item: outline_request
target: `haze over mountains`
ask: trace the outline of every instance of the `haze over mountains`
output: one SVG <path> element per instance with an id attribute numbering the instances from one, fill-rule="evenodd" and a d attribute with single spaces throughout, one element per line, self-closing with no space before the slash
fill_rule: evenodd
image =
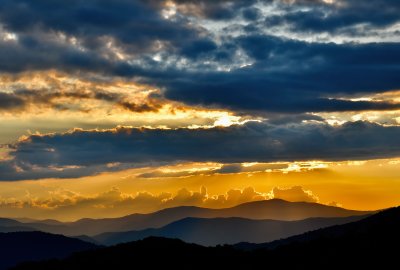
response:
<path id="1" fill-rule="evenodd" d="M 198 245 L 185 243 L 179 240 L 152 237 L 147 239 L 91 251 L 86 251 L 75 254 L 66 259 L 23 264 L 13 269 L 19 270 L 74 269 L 125 269 L 127 265 L 134 265 L 138 267 L 154 267 L 161 268 L 168 264 L 177 269 L 204 269 L 210 267 L 228 269 L 260 269 L 264 267 L 286 269 L 339 269 L 351 267 L 355 269 L 386 269 L 397 266 L 398 260 L 398 244 L 400 240 L 400 206 L 376 214 L 359 221 L 318 230 L 269 244 L 255 245 L 252 251 L 243 251 L 240 245 L 234 246 L 203 247 Z M 249 250 L 249 246 L 245 247 Z"/>
<path id="2" fill-rule="evenodd" d="M 153 228 L 159 228 L 167 225 L 171 223 L 188 217 L 201 218 L 227 218 L 234 217 L 247 219 L 262 220 L 268 219 L 286 221 L 299 220 L 316 217 L 344 217 L 365 215 L 372 213 L 365 211 L 356 211 L 314 203 L 298 202 L 289 202 L 277 199 L 241 204 L 235 207 L 222 209 L 210 209 L 197 207 L 187 206 L 165 209 L 154 213 L 146 214 L 134 214 L 119 218 L 95 219 L 82 219 L 75 222 L 65 223 L 61 223 L 51 220 L 30 222 L 24 223 L 8 219 L 4 219 L 0 220 L 0 226 L 26 227 L 26 230 L 37 230 L 70 236 L 86 235 L 93 236 L 108 232 L 123 232 Z"/>
<path id="3" fill-rule="evenodd" d="M 0 233 L 0 270 L 19 263 L 32 260 L 51 259 L 48 263 L 26 264 L 23 269 L 100 269 L 107 269 L 108 260 L 118 260 L 127 263 L 129 254 L 134 253 L 140 259 L 133 258 L 135 265 L 142 265 L 146 259 L 155 258 L 171 262 L 176 255 L 175 252 L 196 260 L 204 256 L 207 261 L 217 260 L 222 264 L 224 259 L 238 263 L 231 266 L 235 269 L 240 265 L 245 266 L 247 260 L 252 260 L 254 264 L 250 264 L 250 269 L 257 266 L 263 257 L 270 257 L 277 252 L 278 256 L 283 256 L 283 250 L 290 246 L 289 256 L 293 256 L 298 245 L 325 245 L 329 245 L 323 241 L 346 241 L 352 237 L 365 237 L 371 229 L 375 235 L 376 226 L 383 229 L 393 230 L 392 224 L 400 223 L 399 208 L 389 210 L 379 213 L 356 211 L 313 203 L 297 202 L 289 202 L 281 200 L 270 200 L 248 203 L 225 209 L 210 209 L 195 207 L 179 207 L 162 210 L 151 214 L 136 214 L 114 219 L 83 219 L 75 222 L 65 223 L 53 220 L 38 221 L 27 219 L 12 220 L 4 218 L 0 219 L 0 231 L 21 231 L 10 233 Z M 69 259 L 55 262 L 53 258 L 63 258 L 77 251 L 84 251 L 97 248 L 98 250 L 74 255 Z M 73 238 L 41 232 L 29 232 L 35 230 L 53 230 L 60 234 L 69 233 Z M 105 258 L 105 261 L 93 262 L 93 256 Z M 206 247 L 226 244 L 235 244 L 234 246 Z M 154 237 L 176 238 L 181 241 L 164 239 Z M 110 246 L 116 244 L 120 245 L 108 248 L 102 248 L 103 245 Z M 90 260 L 93 265 L 88 267 Z M 129 243 L 124 246 L 119 243 Z M 244 254 L 242 250 L 248 250 Z"/>
<path id="4" fill-rule="evenodd" d="M 243 241 L 247 241 L 253 243 L 260 243 L 267 242 L 283 238 L 313 230 L 330 226 L 342 224 L 359 220 L 366 216 L 350 216 L 352 217 L 334 218 L 312 218 L 299 221 L 254 220 L 241 218 L 213 218 L 209 219 L 201 218 L 187 218 L 177 221 L 158 229 L 149 229 L 138 231 L 106 233 L 93 237 L 97 242 L 106 245 L 110 245 L 138 240 L 151 236 L 165 237 L 170 238 L 177 238 L 189 243 L 194 243 L 206 246 L 214 246 L 220 244 L 235 244 Z"/>

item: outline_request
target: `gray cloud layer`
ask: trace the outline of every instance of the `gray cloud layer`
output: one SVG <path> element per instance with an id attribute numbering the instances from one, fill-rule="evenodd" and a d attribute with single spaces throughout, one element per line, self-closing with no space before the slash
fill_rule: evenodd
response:
<path id="1" fill-rule="evenodd" d="M 391 157 L 400 155 L 400 127 L 384 127 L 370 122 L 348 122 L 342 126 L 333 127 L 326 124 L 319 124 L 275 126 L 264 123 L 248 123 L 243 126 L 233 126 L 225 128 L 199 129 L 194 130 L 188 129 L 169 130 L 151 129 L 120 128 L 108 131 L 75 131 L 63 134 L 43 135 L 33 135 L 11 147 L 15 150 L 11 154 L 12 160 L 0 163 L 1 176 L 3 180 L 9 180 L 30 177 L 36 173 L 38 178 L 42 169 L 45 168 L 45 175 L 55 175 L 67 177 L 82 175 L 89 175 L 102 170 L 113 170 L 106 167 L 110 163 L 135 164 L 132 166 L 147 166 L 153 164 L 165 164 L 186 161 L 197 161 L 201 162 L 212 161 L 227 163 L 260 161 L 258 162 L 305 160 L 343 160 L 377 158 Z M 65 171 L 58 169 L 65 167 Z"/>
<path id="2" fill-rule="evenodd" d="M 399 21 L 400 6 L 398 1 L 394 0 L 372 0 L 368 1 L 360 0 L 339 0 L 333 5 L 329 5 L 323 4 L 310 9 L 305 8 L 299 9 L 295 7 L 290 9 L 282 16 L 271 16 L 265 19 L 265 25 L 270 27 L 275 25 L 284 24 L 288 24 L 294 31 L 313 32 L 347 33 L 353 35 L 362 35 L 362 31 L 358 30 L 353 26 L 362 25 L 365 27 L 383 27 L 393 25 Z M 308 6 L 310 3 L 303 3 L 302 6 Z"/>
<path id="3" fill-rule="evenodd" d="M 400 88 L 400 43 L 375 42 L 367 44 L 347 43 L 343 44 L 308 42 L 263 34 L 263 25 L 260 29 L 260 12 L 253 4 L 257 1 L 176 1 L 178 13 L 172 20 L 161 16 L 165 1 L 120 0 L 116 1 L 97 0 L 85 1 L 77 0 L 57 4 L 41 0 L 7 0 L 0 3 L 0 22 L 5 30 L 18 34 L 18 39 L 14 42 L 0 41 L 0 70 L 4 72 L 15 72 L 35 70 L 57 69 L 76 74 L 80 71 L 97 73 L 109 76 L 120 76 L 129 77 L 164 89 L 166 98 L 198 105 L 227 108 L 240 111 L 294 113 L 399 109 L 399 104 L 363 101 L 355 102 L 338 99 L 341 95 L 357 95 L 387 91 Z M 267 22 L 277 25 L 293 25 L 295 31 L 318 31 L 318 27 L 325 27 L 328 32 L 362 23 L 383 28 L 400 21 L 399 4 L 394 0 L 357 1 L 340 1 L 340 5 L 329 5 L 319 1 L 273 1 L 261 1 L 264 5 L 277 6 L 283 14 L 278 21 L 273 15 L 262 15 Z M 222 39 L 200 25 L 198 18 L 227 21 L 233 27 L 238 16 L 245 16 L 248 21 L 238 36 L 233 34 L 228 26 Z M 241 69 L 237 65 L 239 52 L 244 53 L 251 65 Z M 111 44 L 127 55 L 127 60 L 119 59 L 107 44 Z M 18 105 L 18 101 L 9 99 L 2 102 L 2 107 Z M 220 67 L 230 67 L 230 71 L 221 71 Z M 160 61 L 153 58 L 157 53 Z M 191 21 L 188 16 L 195 16 Z"/>
<path id="4" fill-rule="evenodd" d="M 312 124 L 296 123 L 287 126 L 288 119 L 303 119 L 320 120 L 310 112 L 385 110 L 399 110 L 399 103 L 387 101 L 351 101 L 350 98 L 400 89 L 400 33 L 389 29 L 400 22 L 400 2 L 393 0 L 339 0 L 331 5 L 318 0 L 278 1 L 246 1 L 176 0 L 176 14 L 169 18 L 163 16 L 166 0 L 75 0 L 60 2 L 41 0 L 2 0 L 0 4 L 0 72 L 13 74 L 25 71 L 56 70 L 75 76 L 95 75 L 105 80 L 116 77 L 123 77 L 160 88 L 162 93 L 151 97 L 178 101 L 188 104 L 227 109 L 242 113 L 279 115 L 268 123 L 253 123 L 225 128 L 161 130 L 122 128 L 110 131 L 75 131 L 63 134 L 33 136 L 12 146 L 11 160 L 0 162 L 0 179 L 7 180 L 47 177 L 76 177 L 121 167 L 109 167 L 109 163 L 133 164 L 137 166 L 184 161 L 216 161 L 225 163 L 309 159 L 333 160 L 389 157 L 400 155 L 399 127 L 387 127 L 367 122 L 351 122 L 335 127 L 322 123 Z M 20 110 L 28 102 L 42 103 L 51 98 L 48 93 L 17 90 L 13 92 L 0 91 L 0 110 Z M 129 110 L 157 110 L 157 104 L 140 107 L 135 103 L 126 103 L 124 98 L 119 96 L 107 96 L 100 92 L 87 95 L 76 93 L 76 97 L 110 101 Z M 341 35 L 364 38 L 374 31 L 378 33 L 369 42 L 335 43 Z M 262 5 L 280 11 L 279 16 L 263 11 Z M 393 35 L 394 42 L 383 42 L 382 32 Z M 215 30 L 217 22 L 228 26 L 219 31 Z M 319 39 L 321 32 L 329 35 L 328 41 Z M 265 32 L 268 27 L 278 27 L 281 31 Z M 310 37 L 312 41 L 305 41 L 297 36 Z"/>

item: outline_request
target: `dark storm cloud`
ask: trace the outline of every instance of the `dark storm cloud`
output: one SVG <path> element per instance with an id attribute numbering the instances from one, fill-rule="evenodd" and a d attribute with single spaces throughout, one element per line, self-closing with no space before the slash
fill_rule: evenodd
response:
<path id="1" fill-rule="evenodd" d="M 252 7 L 244 9 L 243 8 L 242 14 L 243 18 L 247 20 L 252 21 L 259 19 L 261 16 L 261 11 L 257 8 Z"/>
<path id="2" fill-rule="evenodd" d="M 95 51 L 87 50 L 81 50 L 68 44 L 63 44 L 42 38 L 36 37 L 32 34 L 21 34 L 17 42 L 2 42 L 0 39 L 0 72 L 15 73 L 27 71 L 36 71 L 53 69 L 63 71 L 68 73 L 72 76 L 79 76 L 82 72 L 125 77 L 142 77 L 155 78 L 172 77 L 177 76 L 180 72 L 173 68 L 166 70 L 158 67 L 160 64 L 145 56 L 141 61 L 140 65 L 134 65 L 120 60 L 107 58 Z"/>
<path id="3" fill-rule="evenodd" d="M 185 57 L 191 58 L 195 58 L 202 55 L 202 54 L 206 54 L 211 52 L 217 49 L 217 45 L 211 40 L 201 40 L 192 43 L 186 46 L 184 45 L 180 51 L 181 55 Z"/>
<path id="4" fill-rule="evenodd" d="M 353 30 L 347 28 L 362 24 L 369 27 L 383 27 L 391 25 L 400 21 L 399 15 L 400 13 L 400 3 L 396 0 L 373 0 L 369 1 L 361 0 L 342 0 L 338 1 L 333 1 L 337 4 L 329 5 L 320 5 L 316 6 L 311 2 L 297 3 L 301 6 L 308 6 L 308 9 L 300 9 L 295 6 L 286 9 L 287 13 L 279 15 L 267 16 L 265 22 L 268 27 L 273 26 L 289 24 L 292 29 L 296 31 L 313 32 L 345 32 L 350 33 L 353 31 L 353 35 L 362 35 L 362 31 Z"/>
<path id="5" fill-rule="evenodd" d="M 225 128 L 199 129 L 181 129 L 173 130 L 151 129 L 119 128 L 108 131 L 84 131 L 78 130 L 63 134 L 41 135 L 32 135 L 27 139 L 19 142 L 11 147 L 14 151 L 10 153 L 12 160 L 0 164 L 1 175 L 3 180 L 9 180 L 12 175 L 16 180 L 21 173 L 28 179 L 31 174 L 39 176 L 40 168 L 65 167 L 81 166 L 80 175 L 94 174 L 91 168 L 96 167 L 99 173 L 101 166 L 105 171 L 109 163 L 133 164 L 137 166 L 147 166 L 151 164 L 164 164 L 185 161 L 203 162 L 208 161 L 227 163 L 284 161 L 303 160 L 346 160 L 394 157 L 400 155 L 400 127 L 386 127 L 372 123 L 359 121 L 347 123 L 341 126 L 330 126 L 326 124 L 288 125 L 272 125 L 265 123 L 248 123 L 243 126 L 233 126 Z M 63 178 L 63 171 L 58 170 L 51 172 Z M 224 168 L 230 171 L 233 168 Z"/>
<path id="6" fill-rule="evenodd" d="M 282 12 L 278 15 L 271 15 L 267 13 L 265 20 L 267 27 L 288 24 L 291 26 L 293 30 L 317 32 L 334 32 L 360 24 L 365 24 L 375 27 L 382 27 L 390 25 L 400 21 L 399 18 L 400 6 L 398 0 L 373 0 L 369 1 L 361 0 L 334 0 L 332 5 L 320 0 L 263 0 L 259 1 L 245 0 L 234 1 L 230 0 L 212 1 L 214 0 L 176 0 L 175 3 L 178 4 L 178 9 L 185 14 L 199 16 L 213 20 L 227 20 L 236 18 L 240 15 L 247 20 L 251 21 L 262 19 L 259 8 L 253 7 L 255 3 L 263 4 L 267 6 L 276 5 Z M 356 34 L 363 34 L 359 32 Z"/>
<path id="7" fill-rule="evenodd" d="M 343 99 L 367 93 L 377 93 L 400 88 L 400 43 L 374 43 L 366 44 L 348 43 L 340 44 L 296 41 L 287 38 L 264 35 L 258 27 L 261 16 L 280 25 L 289 23 L 299 31 L 329 31 L 361 23 L 383 27 L 399 21 L 399 1 L 381 0 L 364 1 L 358 0 L 350 1 L 344 0 L 331 5 L 318 1 L 260 1 L 267 5 L 273 4 L 282 10 L 282 16 L 276 18 L 263 14 L 254 4 L 259 1 L 232 0 L 210 1 L 176 0 L 178 15 L 172 20 L 165 19 L 161 14 L 166 2 L 159 0 L 115 0 L 72 0 L 64 3 L 45 0 L 0 0 L 0 23 L 5 30 L 16 33 L 18 37 L 15 41 L 0 41 L 0 71 L 14 73 L 24 71 L 58 69 L 76 76 L 85 72 L 109 76 L 124 76 L 163 89 L 166 98 L 191 104 L 232 109 L 241 112 L 267 112 L 294 113 L 399 109 L 399 105 L 388 102 L 348 101 Z M 254 30 L 238 37 L 229 35 L 229 26 L 224 37 L 218 40 L 198 24 L 197 19 L 189 20 L 188 15 L 229 22 L 231 27 L 236 27 L 236 17 L 245 19 L 248 27 Z M 129 61 L 110 57 L 107 38 L 111 38 L 117 47 L 129 55 Z M 251 59 L 252 65 L 238 69 L 238 51 Z M 137 111 L 146 111 L 152 108 L 123 101 L 120 106 Z M 19 107 L 18 100 L 8 95 L 0 106 Z M 80 46 L 56 39 L 62 34 L 67 38 L 76 37 Z M 154 60 L 151 53 L 161 52 L 161 61 Z M 229 67 L 230 72 L 222 71 L 221 67 Z"/>
<path id="8" fill-rule="evenodd" d="M 0 42 L 0 71 L 16 73 L 15 72 L 40 70 L 55 69 L 71 72 L 77 70 L 86 71 L 103 72 L 106 68 L 118 70 L 118 63 L 111 63 L 92 52 L 86 52 L 80 51 L 73 47 L 44 40 L 41 40 L 33 36 L 26 35 L 20 38 L 16 44 L 8 42 Z"/>
<path id="9" fill-rule="evenodd" d="M 254 35 L 240 37 L 235 40 L 237 45 L 253 58 L 254 64 L 249 67 L 233 70 L 229 73 L 215 72 L 204 72 L 187 76 L 184 80 L 179 78 L 165 82 L 167 86 L 165 95 L 168 98 L 194 104 L 211 105 L 225 107 L 235 110 L 253 110 L 296 113 L 304 112 L 374 110 L 382 110 L 399 109 L 399 104 L 359 101 L 355 102 L 337 99 L 341 95 L 381 92 L 400 88 L 400 43 L 353 44 L 313 43 L 283 39 L 269 36 Z"/>
<path id="10" fill-rule="evenodd" d="M 1 21 L 5 28 L 11 31 L 19 33 L 26 33 L 39 30 L 46 32 L 57 31 L 80 38 L 84 46 L 91 49 L 95 49 L 104 45 L 103 36 L 110 36 L 116 39 L 122 46 L 126 46 L 136 51 L 146 50 L 152 47 L 157 40 L 170 42 L 175 44 L 180 41 L 195 38 L 197 33 L 182 23 L 169 21 L 162 18 L 157 5 L 151 5 L 157 1 L 125 0 L 118 0 L 114 1 L 104 0 L 72 0 L 67 2 L 40 0 L 6 0 L 0 2 L 0 15 Z"/>
<path id="11" fill-rule="evenodd" d="M 145 53 L 154 53 L 160 50 L 165 50 L 171 53 L 180 52 L 185 56 L 191 58 L 215 48 L 214 42 L 205 36 L 201 27 L 189 23 L 182 17 L 173 21 L 163 18 L 160 11 L 165 1 L 119 0 L 115 1 L 101 0 L 72 0 L 67 3 L 42 0 L 12 0 L 0 1 L 0 23 L 5 30 L 17 34 L 19 38 L 14 42 L 5 42 L 0 39 L 0 71 L 7 72 L 19 72 L 29 70 L 43 70 L 52 68 L 69 72 L 85 71 L 120 76 L 140 76 L 144 73 L 156 76 L 151 70 L 156 63 Z M 140 60 L 140 66 L 134 66 L 124 61 L 110 57 L 109 41 L 125 54 Z M 71 43 L 71 39 L 76 39 L 79 43 L 80 49 Z M 70 42 L 59 40 L 63 38 Z"/>
<path id="12" fill-rule="evenodd" d="M 95 72 L 102 74 L 140 78 L 141 82 L 155 85 L 165 89 L 165 94 L 167 98 L 192 104 L 211 105 L 238 110 L 246 110 L 295 113 L 304 112 L 368 110 L 388 110 L 399 108 L 398 104 L 360 101 L 356 102 L 334 99 L 341 94 L 353 95 L 363 93 L 381 92 L 400 88 L 400 43 L 350 44 L 340 44 L 309 43 L 268 36 L 253 35 L 238 37 L 219 50 L 212 41 L 206 40 L 189 43 L 180 49 L 181 55 L 201 62 L 203 58 L 214 59 L 221 62 L 224 57 L 229 60 L 239 47 L 253 58 L 254 64 L 249 67 L 231 70 L 231 72 L 178 70 L 174 67 L 163 68 L 156 62 L 143 59 L 142 66 L 106 59 L 93 52 L 83 52 L 76 49 L 58 44 L 34 42 L 30 38 L 28 43 L 24 38 L 17 44 L 0 43 L 0 70 L 14 72 L 30 70 L 44 70 L 54 68 L 73 73 L 78 71 Z"/>

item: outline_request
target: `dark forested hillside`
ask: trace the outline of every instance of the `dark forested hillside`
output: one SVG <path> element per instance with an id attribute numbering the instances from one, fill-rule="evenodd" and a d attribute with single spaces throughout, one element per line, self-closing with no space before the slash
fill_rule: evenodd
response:
<path id="1" fill-rule="evenodd" d="M 14 232 L 12 233 L 0 233 L 0 269 L 5 269 L 23 261 L 36 260 L 41 260 L 55 258 L 62 258 L 67 256 L 74 252 L 97 248 L 97 246 L 95 245 L 78 239 L 70 238 L 60 235 L 56 235 L 39 232 Z"/>

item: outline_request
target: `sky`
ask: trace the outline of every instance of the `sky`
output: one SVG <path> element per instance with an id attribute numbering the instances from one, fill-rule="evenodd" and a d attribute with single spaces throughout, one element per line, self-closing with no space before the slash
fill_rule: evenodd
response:
<path id="1" fill-rule="evenodd" d="M 81 0 L 61 1 L 39 0 L 2 0 L 0 4 L 0 216 L 45 219 L 74 220 L 85 217 L 114 217 L 135 213 L 146 213 L 169 207 L 188 205 L 215 208 L 229 207 L 245 202 L 276 198 L 292 201 L 305 201 L 362 210 L 382 209 L 400 204 L 400 2 L 396 0 L 167 0 Z"/>

